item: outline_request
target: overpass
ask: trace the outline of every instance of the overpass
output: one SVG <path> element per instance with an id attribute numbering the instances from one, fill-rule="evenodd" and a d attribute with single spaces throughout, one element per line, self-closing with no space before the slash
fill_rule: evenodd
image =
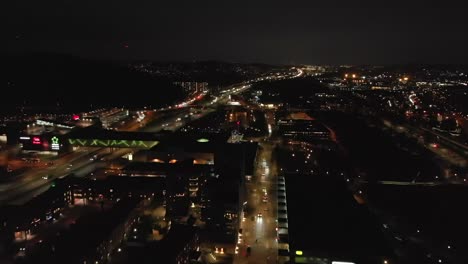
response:
<path id="1" fill-rule="evenodd" d="M 157 145 L 160 141 L 160 135 L 154 133 L 142 132 L 135 132 L 121 131 L 107 130 L 89 127 L 83 129 L 79 129 L 72 131 L 66 135 L 66 140 L 69 145 L 73 147 L 87 147 L 108 148 L 106 147 L 115 148 L 126 148 L 145 149 L 149 149 Z"/>

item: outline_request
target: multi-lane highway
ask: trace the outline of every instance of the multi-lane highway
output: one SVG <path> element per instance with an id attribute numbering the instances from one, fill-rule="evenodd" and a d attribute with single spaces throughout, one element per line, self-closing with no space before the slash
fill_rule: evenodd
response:
<path id="1" fill-rule="evenodd" d="M 54 165 L 46 168 L 29 170 L 17 177 L 16 181 L 0 185 L 0 205 L 5 204 L 20 204 L 25 202 L 49 188 L 54 179 L 68 175 L 72 172 L 78 174 L 81 172 L 83 174 L 103 164 L 93 159 L 94 155 L 101 157 L 107 153 L 109 149 L 83 149 L 83 152 L 77 151 L 63 156 L 54 161 Z M 176 114 L 171 115 L 162 121 L 151 121 L 158 118 L 149 110 L 145 119 L 139 122 L 132 120 L 129 123 L 123 124 L 119 130 L 154 132 L 164 129 L 168 129 L 175 130 L 185 125 L 181 118 L 188 112 L 185 109 L 192 100 L 164 109 L 160 111 L 175 111 Z M 229 99 L 229 95 L 241 93 L 250 88 L 250 84 L 267 79 L 270 80 L 299 77 L 303 74 L 299 69 L 295 75 L 282 74 L 278 75 L 274 73 L 272 76 L 260 78 L 239 84 L 229 86 L 218 96 L 213 100 L 204 102 L 202 105 L 205 109 L 196 117 L 201 118 L 211 111 L 208 107 L 214 107 L 226 103 Z M 142 127 L 142 123 L 148 126 Z"/>

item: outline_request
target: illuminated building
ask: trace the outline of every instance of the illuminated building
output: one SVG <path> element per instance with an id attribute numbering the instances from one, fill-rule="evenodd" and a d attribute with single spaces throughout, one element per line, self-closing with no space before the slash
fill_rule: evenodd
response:
<path id="1" fill-rule="evenodd" d="M 305 120 L 283 119 L 278 121 L 279 131 L 282 136 L 287 140 L 294 141 L 305 141 L 322 140 L 326 140 L 330 139 L 330 132 L 324 125 L 319 122 L 315 120 Z"/>
<path id="2" fill-rule="evenodd" d="M 357 74 L 347 73 L 346 75 L 345 73 L 343 80 L 344 82 L 349 84 L 360 85 L 364 83 L 365 83 L 365 76 L 360 76 Z"/>
<path id="3" fill-rule="evenodd" d="M 42 225 L 59 219 L 64 209 L 71 206 L 80 206 L 105 200 L 107 204 L 112 204 L 112 211 L 105 211 L 98 217 L 77 222 L 79 227 L 87 230 L 82 232 L 65 234 L 75 239 L 65 241 L 66 243 L 78 240 L 93 250 L 86 252 L 79 256 L 93 261 L 108 257 L 108 253 L 120 244 L 124 231 L 128 228 L 130 223 L 138 214 L 130 214 L 138 204 L 146 204 L 153 200 L 165 205 L 166 186 L 164 179 L 147 177 L 133 177 L 111 176 L 103 180 L 93 180 L 85 178 L 77 178 L 70 176 L 55 180 L 48 190 L 22 205 L 0 207 L 0 220 L 3 224 L 0 233 L 0 248 L 3 242 L 7 244 L 15 241 L 1 241 L 2 235 L 13 238 L 16 242 L 33 237 Z M 88 239 L 97 244 L 87 244 Z M 105 232 L 98 232 L 104 228 Z M 84 236 L 78 234 L 83 232 Z"/>
<path id="4" fill-rule="evenodd" d="M 207 92 L 208 90 L 208 83 L 206 82 L 196 82 L 184 81 L 180 81 L 178 82 L 174 82 L 175 85 L 178 85 L 182 87 L 185 93 L 189 94 L 192 93 L 198 93 Z"/>
<path id="5" fill-rule="evenodd" d="M 125 148 L 146 149 L 150 149 L 159 143 L 159 137 L 153 133 L 135 132 L 125 132 L 121 131 L 105 130 L 93 127 L 84 128 L 78 129 L 67 134 L 66 137 L 67 143 L 73 148 L 81 147 L 112 148 Z"/>
<path id="6" fill-rule="evenodd" d="M 66 141 L 64 140 L 63 135 L 58 135 L 50 133 L 44 133 L 46 134 L 34 135 L 21 135 L 19 138 L 19 142 L 21 147 L 23 151 L 48 152 L 52 153 L 56 153 L 67 149 L 68 145 Z"/>
<path id="7" fill-rule="evenodd" d="M 82 114 L 83 119 L 97 119 L 101 122 L 103 127 L 106 128 L 111 128 L 113 124 L 122 120 L 128 117 L 129 115 L 129 111 L 125 109 L 117 108 L 113 108 L 108 110 L 107 109 L 85 113 Z"/>

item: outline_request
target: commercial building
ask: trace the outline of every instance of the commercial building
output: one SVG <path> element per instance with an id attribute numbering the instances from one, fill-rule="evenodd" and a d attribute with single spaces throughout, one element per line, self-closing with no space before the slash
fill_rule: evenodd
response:
<path id="1" fill-rule="evenodd" d="M 115 125 L 115 123 L 123 120 L 129 116 L 129 112 L 127 109 L 117 108 L 114 108 L 110 109 L 103 109 L 101 110 L 84 113 L 81 115 L 83 119 L 91 119 L 91 120 L 95 119 L 99 120 L 104 128 L 111 128 L 114 123 Z"/>
<path id="2" fill-rule="evenodd" d="M 170 163 L 152 162 L 133 162 L 122 168 L 120 174 L 121 176 L 158 178 L 163 181 L 166 187 L 166 193 L 165 191 L 167 217 L 173 220 L 177 221 L 188 215 L 188 211 L 191 206 L 205 207 L 206 197 L 207 193 L 206 185 L 209 178 L 215 176 L 213 165 L 199 164 L 194 164 L 192 160 L 183 161 Z"/>
<path id="3" fill-rule="evenodd" d="M 74 130 L 67 134 L 65 138 L 69 146 L 73 149 L 80 147 L 114 148 L 126 148 L 145 149 L 149 149 L 159 143 L 160 136 L 153 133 L 137 132 L 127 132 L 110 130 L 106 130 L 94 127 L 87 127 Z"/>
<path id="4" fill-rule="evenodd" d="M 166 189 L 167 189 L 165 180 L 160 178 L 142 177 L 109 176 L 103 180 L 94 180 L 70 177 L 65 178 L 63 183 L 59 181 L 56 185 L 63 186 L 69 189 L 72 199 L 70 202 L 71 205 L 86 204 L 92 201 L 101 200 L 105 200 L 114 202 L 127 197 L 138 197 L 146 199 L 156 200 L 165 203 L 166 199 Z"/>
<path id="5" fill-rule="evenodd" d="M 43 133 L 45 134 L 20 135 L 18 140 L 22 150 L 27 152 L 30 151 L 48 153 L 57 153 L 68 150 L 69 144 L 64 140 L 64 136 L 59 134 L 53 133 Z"/>
<path id="6" fill-rule="evenodd" d="M 292 141 L 305 141 L 305 142 L 321 140 L 330 140 L 330 131 L 322 124 L 318 120 L 296 119 L 282 119 L 278 121 L 279 132 L 281 136 L 287 140 Z"/>

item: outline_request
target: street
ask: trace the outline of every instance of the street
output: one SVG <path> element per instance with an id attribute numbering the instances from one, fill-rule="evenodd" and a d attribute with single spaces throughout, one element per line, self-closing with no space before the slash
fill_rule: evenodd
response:
<path id="1" fill-rule="evenodd" d="M 277 182 L 277 165 L 275 160 L 272 155 L 274 145 L 269 142 L 261 143 L 261 147 L 255 169 L 255 173 L 250 182 L 246 182 L 247 196 L 247 202 L 241 224 L 242 234 L 242 239 L 239 245 L 239 253 L 236 257 L 234 263 L 276 263 L 277 253 L 276 228 L 277 210 L 277 194 L 276 190 Z M 251 246 L 251 256 L 246 256 L 247 247 Z"/>
<path id="2" fill-rule="evenodd" d="M 109 149 L 94 149 L 92 152 L 88 149 L 83 152 L 76 151 L 65 155 L 56 160 L 54 166 L 45 168 L 28 170 L 20 175 L 14 182 L 6 183 L 0 185 L 0 204 L 21 204 L 26 202 L 35 196 L 47 190 L 52 183 L 54 179 L 65 176 L 75 171 L 79 168 L 83 171 L 88 171 L 90 165 L 93 166 L 94 161 L 89 159 L 95 154 L 105 154 Z M 176 111 L 177 114 L 159 120 L 157 114 L 148 113 L 145 118 L 139 122 L 134 119 L 127 123 L 121 124 L 118 130 L 123 131 L 132 131 L 157 132 L 163 129 L 176 130 L 185 125 L 185 122 L 179 120 L 188 112 L 184 109 L 189 106 L 187 101 L 183 107 L 179 105 L 176 107 L 170 107 L 164 110 Z M 207 106 L 214 107 L 224 104 L 228 101 L 231 94 L 238 94 L 243 92 L 251 87 L 251 85 L 237 84 L 226 87 L 226 92 L 212 101 L 205 102 L 201 105 L 207 108 L 200 113 L 196 118 L 200 118 L 206 115 L 211 111 Z M 298 74 L 293 77 L 301 76 L 302 72 L 298 71 Z M 281 77 L 273 76 L 272 78 L 283 78 Z M 42 179 L 47 175 L 49 179 Z M 142 127 L 141 123 L 147 125 Z M 70 164 L 73 164 L 72 169 Z M 195 102 L 193 100 L 188 102 Z M 255 81 L 261 81 L 262 79 Z"/>

